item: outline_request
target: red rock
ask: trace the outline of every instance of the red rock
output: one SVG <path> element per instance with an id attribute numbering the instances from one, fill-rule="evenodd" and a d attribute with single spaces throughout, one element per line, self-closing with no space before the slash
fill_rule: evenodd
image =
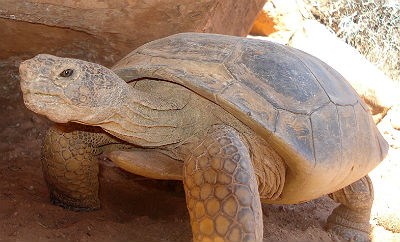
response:
<path id="1" fill-rule="evenodd" d="M 193 0 L 147 0 L 143 1 L 127 0 L 118 1 L 114 0 L 34 0 L 30 1 L 18 0 L 5 0 L 1 2 L 0 13 L 0 31 L 2 38 L 0 45 L 0 59 L 18 55 L 27 55 L 27 57 L 43 52 L 62 56 L 77 57 L 105 64 L 113 63 L 137 47 L 152 40 L 181 32 L 207 32 L 243 36 L 247 35 L 256 16 L 264 4 L 266 0 L 205 0 L 201 1 Z"/>

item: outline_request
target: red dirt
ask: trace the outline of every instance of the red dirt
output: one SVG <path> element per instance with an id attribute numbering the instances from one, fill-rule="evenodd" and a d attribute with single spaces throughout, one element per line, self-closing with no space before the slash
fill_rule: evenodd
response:
<path id="1" fill-rule="evenodd" d="M 0 241 L 191 241 L 191 233 L 182 185 L 177 182 L 156 181 L 127 173 L 111 165 L 108 161 L 102 162 L 100 178 L 102 209 L 92 212 L 73 212 L 50 204 L 46 185 L 42 177 L 40 162 L 40 143 L 46 129 L 51 123 L 44 118 L 36 115 L 25 108 L 19 89 L 19 82 L 17 69 L 20 59 L 9 59 L 0 63 L 0 124 L 1 128 L 0 153 Z M 327 196 L 313 201 L 298 205 L 263 205 L 264 221 L 264 241 L 338 241 L 337 237 L 331 235 L 324 230 L 325 219 L 336 205 Z"/>

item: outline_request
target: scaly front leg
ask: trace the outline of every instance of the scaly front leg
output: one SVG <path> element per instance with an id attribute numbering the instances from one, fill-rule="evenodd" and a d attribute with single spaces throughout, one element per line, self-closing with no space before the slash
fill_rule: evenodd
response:
<path id="1" fill-rule="evenodd" d="M 99 169 L 97 159 L 97 155 L 101 154 L 104 145 L 117 141 L 97 128 L 81 126 L 81 125 L 72 124 L 70 125 L 55 125 L 48 130 L 43 143 L 42 152 L 42 168 L 44 177 L 48 186 L 51 200 L 54 204 L 73 210 L 92 210 L 100 208 L 100 202 L 98 196 L 99 185 L 98 178 Z"/>
<path id="2" fill-rule="evenodd" d="M 256 178 L 250 157 L 248 148 L 241 138 L 238 132 L 232 128 L 225 126 L 214 126 L 205 139 L 197 145 L 190 157 L 185 163 L 184 168 L 184 184 L 188 209 L 189 211 L 194 241 L 262 241 L 263 229 L 261 205 Z"/>

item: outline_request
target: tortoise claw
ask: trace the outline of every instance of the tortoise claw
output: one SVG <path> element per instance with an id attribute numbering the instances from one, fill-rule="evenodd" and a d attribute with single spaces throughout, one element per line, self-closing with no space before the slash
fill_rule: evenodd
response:
<path id="1" fill-rule="evenodd" d="M 67 209 L 73 211 L 92 211 L 100 209 L 100 203 L 99 199 L 87 199 L 84 201 L 73 201 L 70 199 L 61 199 L 53 193 L 51 191 L 50 196 L 50 202 L 54 205 L 62 207 L 62 208 Z"/>

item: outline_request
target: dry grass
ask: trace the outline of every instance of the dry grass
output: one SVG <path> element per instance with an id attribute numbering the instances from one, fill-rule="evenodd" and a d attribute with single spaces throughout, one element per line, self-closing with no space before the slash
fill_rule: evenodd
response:
<path id="1" fill-rule="evenodd" d="M 338 36 L 357 49 L 388 76 L 394 80 L 400 81 L 400 2 L 396 0 L 340 0 L 336 1 L 320 0 L 304 0 L 312 6 L 312 13 L 317 19 L 335 32 Z"/>

